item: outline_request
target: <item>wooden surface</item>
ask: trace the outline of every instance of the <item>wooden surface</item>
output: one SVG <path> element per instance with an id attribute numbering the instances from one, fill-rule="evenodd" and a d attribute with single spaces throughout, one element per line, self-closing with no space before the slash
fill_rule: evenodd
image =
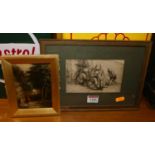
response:
<path id="1" fill-rule="evenodd" d="M 108 111 L 90 112 L 61 112 L 61 115 L 59 116 L 38 117 L 17 118 L 7 118 L 6 109 L 3 105 L 1 109 L 0 110 L 0 121 L 7 122 L 154 122 L 155 120 L 155 109 L 151 109 L 149 106 L 148 102 L 144 97 L 141 102 L 140 107 L 138 110 L 134 110 L 116 111 Z"/>

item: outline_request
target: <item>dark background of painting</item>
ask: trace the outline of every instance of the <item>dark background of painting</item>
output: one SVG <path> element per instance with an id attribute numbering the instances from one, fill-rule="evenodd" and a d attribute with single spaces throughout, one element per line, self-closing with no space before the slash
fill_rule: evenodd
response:
<path id="1" fill-rule="evenodd" d="M 0 33 L 0 44 L 3 43 L 33 43 L 32 39 L 31 38 L 28 34 L 29 33 Z M 39 39 L 48 39 L 55 38 L 56 36 L 56 34 L 54 33 L 34 33 L 38 40 L 39 42 Z M 1 84 L 0 82 L 0 99 L 5 98 L 6 98 L 6 95 L 5 88 L 4 84 Z M 0 77 L 4 76 L 2 74 L 1 65 L 0 67 Z"/>

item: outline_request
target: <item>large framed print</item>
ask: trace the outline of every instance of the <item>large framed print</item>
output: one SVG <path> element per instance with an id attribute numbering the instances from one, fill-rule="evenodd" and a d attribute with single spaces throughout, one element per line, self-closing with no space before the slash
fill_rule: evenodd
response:
<path id="1" fill-rule="evenodd" d="M 116 109 L 137 108 L 142 94 L 143 85 L 146 73 L 151 47 L 151 42 L 140 42 L 126 41 L 122 42 L 118 41 L 97 41 L 75 40 L 47 40 L 40 40 L 41 50 L 41 54 L 58 54 L 60 57 L 60 64 L 61 100 L 61 106 L 62 110 L 91 110 Z"/>
<path id="2" fill-rule="evenodd" d="M 55 115 L 59 114 L 60 110 L 59 83 L 59 59 L 58 55 L 48 55 L 42 56 L 6 56 L 2 58 L 2 68 L 4 75 L 4 76 L 6 83 L 6 87 L 9 104 L 9 110 L 8 112 L 9 116 L 14 117 L 37 116 L 54 115 Z"/>

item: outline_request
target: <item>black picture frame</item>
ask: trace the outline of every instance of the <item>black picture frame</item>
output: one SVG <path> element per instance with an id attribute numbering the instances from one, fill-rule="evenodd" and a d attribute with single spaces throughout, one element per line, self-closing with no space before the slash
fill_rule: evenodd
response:
<path id="1" fill-rule="evenodd" d="M 60 82 L 61 90 L 60 94 L 61 98 L 61 108 L 63 111 L 86 110 L 93 110 L 114 109 L 118 109 L 116 110 L 125 109 L 137 109 L 141 100 L 143 87 L 149 59 L 150 55 L 151 47 L 152 43 L 148 41 L 103 41 L 81 40 L 57 40 L 47 39 L 45 40 L 40 40 L 41 50 L 41 54 L 59 54 L 60 58 Z M 108 60 L 117 59 L 126 61 L 125 62 L 123 75 L 122 82 L 121 91 L 116 93 L 66 93 L 66 72 L 65 63 L 66 59 L 78 59 L 82 60 L 86 59 L 90 59 L 99 60 L 97 59 Z M 100 100 L 93 103 L 88 103 L 88 98 L 91 98 L 92 96 Z"/>

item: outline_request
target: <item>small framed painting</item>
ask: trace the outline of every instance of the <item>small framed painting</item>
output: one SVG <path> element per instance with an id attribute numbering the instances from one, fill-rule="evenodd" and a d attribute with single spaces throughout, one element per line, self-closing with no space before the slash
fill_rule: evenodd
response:
<path id="1" fill-rule="evenodd" d="M 151 47 L 151 42 L 138 41 L 112 41 L 78 40 L 40 40 L 41 50 L 41 54 L 59 54 L 60 58 L 60 64 L 61 96 L 61 108 L 64 110 L 92 110 L 115 109 L 134 109 L 138 107 L 141 96 L 148 63 L 150 55 Z"/>
<path id="2" fill-rule="evenodd" d="M 10 107 L 10 111 L 9 112 L 10 116 L 14 117 L 35 116 L 54 115 L 59 114 L 60 110 L 59 89 L 59 62 L 58 64 L 59 59 L 58 55 L 50 55 L 42 56 L 44 55 L 40 56 L 11 56 L 3 57 L 2 60 L 2 67 L 5 80 L 8 99 Z"/>

